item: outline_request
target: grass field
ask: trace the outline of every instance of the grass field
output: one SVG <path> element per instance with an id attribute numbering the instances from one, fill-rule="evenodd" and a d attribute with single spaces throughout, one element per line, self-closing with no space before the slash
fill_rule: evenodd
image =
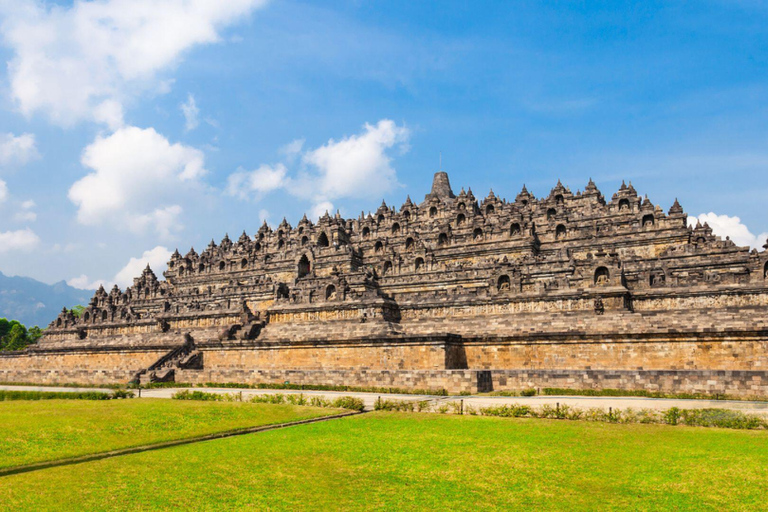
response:
<path id="1" fill-rule="evenodd" d="M 284 405 L 276 406 L 242 403 L 210 403 L 155 399 L 89 401 L 75 400 L 20 401 L 0 402 L 0 423 L 2 430 L 0 437 L 0 468 L 94 453 L 170 440 L 181 439 L 240 428 L 272 424 L 333 414 L 339 410 Z"/>
<path id="2" fill-rule="evenodd" d="M 648 425 L 622 425 L 586 422 L 377 412 L 338 420 L 212 441 L 0 478 L 0 502 L 11 509 L 36 510 L 66 508 L 74 510 L 199 509 L 217 510 L 237 508 L 290 510 L 321 509 L 496 509 L 625 510 L 755 510 L 768 508 L 768 432 Z"/>

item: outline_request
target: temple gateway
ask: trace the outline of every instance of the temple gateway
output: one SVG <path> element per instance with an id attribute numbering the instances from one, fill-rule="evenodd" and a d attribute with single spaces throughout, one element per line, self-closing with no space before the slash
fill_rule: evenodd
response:
<path id="1" fill-rule="evenodd" d="M 740 396 L 768 395 L 768 254 L 718 238 L 706 224 L 690 227 L 678 201 L 666 212 L 625 183 L 608 201 L 592 182 L 575 194 L 559 182 L 546 197 L 536 198 L 524 188 L 511 202 L 492 193 L 478 200 L 470 190 L 454 194 L 446 173 L 436 173 L 431 190 L 418 204 L 409 198 L 398 209 L 383 203 L 374 213 L 351 219 L 326 214 L 315 223 L 304 216 L 295 227 L 284 220 L 274 230 L 264 223 L 252 237 L 244 232 L 235 242 L 227 236 L 200 252 L 174 253 L 161 281 L 148 266 L 127 290 L 100 288 L 79 318 L 65 308 L 37 344 L 22 352 L 0 355 L 0 381 L 52 383 L 114 383 L 163 381 L 314 384 L 435 389 L 463 392 L 550 387 L 642 389 L 676 392 L 724 393 Z"/>

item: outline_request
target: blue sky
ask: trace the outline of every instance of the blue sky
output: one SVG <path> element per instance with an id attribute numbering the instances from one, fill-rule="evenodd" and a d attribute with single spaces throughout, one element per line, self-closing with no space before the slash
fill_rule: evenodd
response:
<path id="1" fill-rule="evenodd" d="M 0 272 L 93 287 L 101 282 L 126 284 L 148 260 L 159 271 L 170 250 L 204 247 L 213 238 L 255 233 L 264 218 L 275 227 L 284 216 L 292 223 L 332 207 L 351 217 L 386 203 L 400 205 L 408 193 L 417 201 L 427 192 L 440 155 L 455 189 L 470 187 L 481 198 L 492 187 L 497 194 L 512 199 L 524 184 L 537 196 L 546 195 L 559 178 L 576 192 L 592 177 L 609 199 L 625 178 L 666 210 L 677 196 L 688 214 L 708 220 L 718 233 L 745 245 L 762 246 L 768 233 L 768 173 L 768 3 L 760 1 L 641 2 L 473 2 L 351 1 L 317 2 L 234 0 L 224 3 L 208 0 L 105 0 L 97 2 L 43 2 L 0 0 L 0 56 L 7 64 L 0 77 Z"/>

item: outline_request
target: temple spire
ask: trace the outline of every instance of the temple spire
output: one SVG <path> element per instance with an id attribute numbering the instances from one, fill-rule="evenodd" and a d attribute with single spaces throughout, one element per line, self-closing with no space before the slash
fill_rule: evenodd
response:
<path id="1" fill-rule="evenodd" d="M 448 175 L 446 172 L 441 171 L 434 174 L 432 188 L 429 196 L 436 197 L 440 199 L 456 198 L 451 188 Z"/>

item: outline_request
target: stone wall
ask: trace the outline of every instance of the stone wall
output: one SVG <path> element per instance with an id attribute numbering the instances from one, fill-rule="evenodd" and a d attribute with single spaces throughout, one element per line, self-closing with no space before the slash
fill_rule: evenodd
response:
<path id="1" fill-rule="evenodd" d="M 59 384 L 72 383 L 101 385 L 119 383 L 124 384 L 133 378 L 136 373 L 152 364 L 168 351 L 166 350 L 129 350 L 127 351 L 64 351 L 44 353 L 0 354 L 0 382 L 36 383 L 41 384 Z"/>
<path id="2" fill-rule="evenodd" d="M 768 371 L 718 371 L 660 370 L 656 371 L 576 370 L 492 370 L 488 371 L 468 370 L 315 370 L 289 369 L 284 370 L 244 369 L 225 369 L 217 368 L 209 370 L 177 370 L 176 381 L 200 384 L 209 382 L 218 383 L 288 383 L 300 385 L 329 385 L 369 387 L 392 387 L 408 389 L 444 389 L 453 394 L 464 392 L 474 393 L 492 391 L 519 391 L 532 388 L 607 389 L 642 390 L 676 393 L 724 394 L 743 398 L 768 397 Z"/>
<path id="3" fill-rule="evenodd" d="M 286 369 L 234 369 L 216 368 L 200 370 L 176 370 L 176 381 L 202 384 L 207 382 L 224 383 L 271 383 L 275 384 L 288 382 L 292 384 L 353 386 L 364 387 L 392 387 L 406 389 L 438 390 L 445 389 L 450 393 L 459 393 L 463 391 L 477 392 L 478 371 L 469 370 L 364 370 L 346 369 L 324 370 Z"/>
<path id="4" fill-rule="evenodd" d="M 367 369 L 390 370 L 406 369 L 421 370 L 442 370 L 456 363 L 453 350 L 446 351 L 446 338 L 434 337 L 430 338 L 374 340 L 357 339 L 328 342 L 315 342 L 276 344 L 255 344 L 244 346 L 217 346 L 213 343 L 197 345 L 203 353 L 203 363 L 205 367 L 224 370 L 278 370 L 301 369 L 308 370 Z"/>
<path id="5" fill-rule="evenodd" d="M 519 390 L 532 388 L 605 389 L 642 390 L 676 393 L 724 394 L 743 398 L 768 397 L 768 371 L 690 370 L 563 370 L 490 370 L 494 390 Z"/>

